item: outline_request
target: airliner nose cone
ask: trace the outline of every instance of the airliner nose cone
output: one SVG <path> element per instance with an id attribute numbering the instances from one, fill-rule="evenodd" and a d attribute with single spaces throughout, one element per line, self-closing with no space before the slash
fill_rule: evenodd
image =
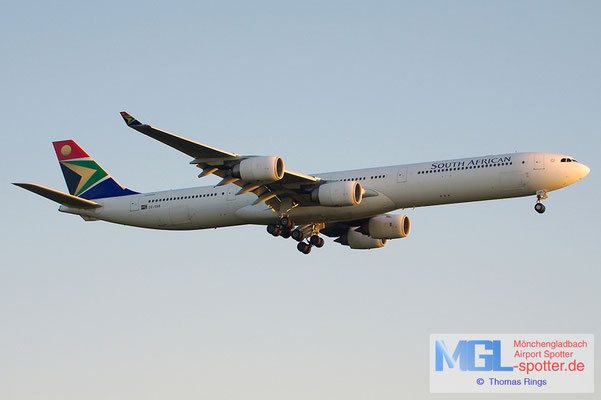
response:
<path id="1" fill-rule="evenodd" d="M 582 178 L 586 177 L 590 172 L 590 168 L 587 166 L 583 164 L 582 165 Z"/>

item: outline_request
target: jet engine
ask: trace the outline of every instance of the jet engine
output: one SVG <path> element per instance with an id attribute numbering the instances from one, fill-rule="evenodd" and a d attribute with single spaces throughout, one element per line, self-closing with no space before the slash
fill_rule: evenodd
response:
<path id="1" fill-rule="evenodd" d="M 264 182 L 273 182 L 282 179 L 285 171 L 283 159 L 277 156 L 263 156 L 259 157 L 253 157 L 242 160 L 241 162 L 233 167 L 232 171 L 233 177 L 240 178 L 245 181 Z"/>
<path id="2" fill-rule="evenodd" d="M 386 214 L 378 216 L 369 219 L 368 223 L 362 227 L 362 231 L 371 237 L 377 239 L 388 239 L 403 238 L 409 236 L 411 228 L 410 218 L 406 215 L 391 215 Z"/>
<path id="3" fill-rule="evenodd" d="M 384 239 L 378 239 L 372 238 L 363 234 L 352 229 L 349 229 L 344 235 L 334 241 L 341 243 L 343 245 L 348 245 L 352 249 L 365 249 L 380 248 L 385 246 L 388 240 Z"/>
<path id="4" fill-rule="evenodd" d="M 337 207 L 359 205 L 362 199 L 363 190 L 359 182 L 352 181 L 339 181 L 322 184 L 311 192 L 311 200 L 318 203 L 323 206 L 335 206 Z"/>

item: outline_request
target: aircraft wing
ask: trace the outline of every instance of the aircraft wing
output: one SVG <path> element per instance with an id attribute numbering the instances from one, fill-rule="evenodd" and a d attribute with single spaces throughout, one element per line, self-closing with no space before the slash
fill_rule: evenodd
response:
<path id="1" fill-rule="evenodd" d="M 121 115 L 128 126 L 133 129 L 180 151 L 194 158 L 191 164 L 195 164 L 204 171 L 198 177 L 214 174 L 224 179 L 217 186 L 234 183 L 242 188 L 237 194 L 250 192 L 255 193 L 258 197 L 256 204 L 264 202 L 274 209 L 279 209 L 281 198 L 288 197 L 298 204 L 311 203 L 306 194 L 306 186 L 313 186 L 319 182 L 320 178 L 287 170 L 284 171 L 284 176 L 278 181 L 259 185 L 252 182 L 248 182 L 232 177 L 230 173 L 232 166 L 249 157 L 211 147 L 150 126 L 140 122 L 126 112 L 121 112 Z"/>
<path id="2" fill-rule="evenodd" d="M 128 126 L 152 138 L 178 150 L 198 160 L 229 159 L 234 159 L 242 157 L 238 154 L 232 153 L 214 148 L 170 133 L 153 127 L 149 125 L 141 123 L 126 112 L 121 112 L 121 115 Z"/>
<path id="3" fill-rule="evenodd" d="M 102 204 L 65 193 L 48 188 L 39 185 L 27 183 L 12 183 L 15 185 L 23 188 L 58 203 L 69 207 L 76 208 L 88 209 L 101 207 Z"/>

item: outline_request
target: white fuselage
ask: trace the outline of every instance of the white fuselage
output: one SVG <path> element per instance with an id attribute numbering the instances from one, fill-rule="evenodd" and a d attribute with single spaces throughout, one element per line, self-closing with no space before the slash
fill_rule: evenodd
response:
<path id="1" fill-rule="evenodd" d="M 507 198 L 533 195 L 539 190 L 552 191 L 569 185 L 581 179 L 588 174 L 589 168 L 579 162 L 560 162 L 569 156 L 547 153 L 513 153 L 507 154 L 345 171 L 315 174 L 319 178 L 329 181 L 342 180 L 356 180 L 367 191 L 359 205 L 343 207 L 306 206 L 294 208 L 288 212 L 298 224 L 322 222 L 347 221 L 369 217 L 399 209 L 445 204 Z M 86 219 L 97 219 L 121 224 L 155 229 L 176 230 L 202 229 L 247 224 L 268 224 L 277 220 L 278 214 L 264 204 L 252 205 L 258 197 L 251 193 L 235 196 L 240 187 L 231 184 L 219 187 L 208 186 L 138 194 L 111 198 L 94 199 L 103 206 L 93 210 L 76 209 L 60 206 L 59 211 L 81 215 Z"/>

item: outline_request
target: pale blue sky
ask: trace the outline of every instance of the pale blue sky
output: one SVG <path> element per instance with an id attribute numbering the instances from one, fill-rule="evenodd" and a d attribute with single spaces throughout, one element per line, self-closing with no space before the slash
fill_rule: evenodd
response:
<path id="1" fill-rule="evenodd" d="M 0 192 L 4 210 L 0 273 L 0 398 L 9 400 L 40 399 L 352 399 L 447 398 L 428 394 L 428 339 L 433 332 L 561 332 L 601 334 L 599 173 L 601 92 L 601 2 L 407 2 L 153 2 L 53 3 L 33 1 L 5 3 L 0 14 L 1 85 L 0 108 L 4 140 Z M 73 138 L 122 184 L 143 191 L 212 184 L 213 178 L 198 179 L 188 157 L 126 128 L 118 113 L 122 110 L 160 128 L 233 152 L 283 156 L 288 168 L 303 172 L 327 171 L 517 151 L 566 152 L 592 168 L 586 180 L 549 195 L 546 214 L 536 215 L 531 198 L 406 210 L 413 223 L 412 235 L 378 250 L 353 251 L 330 241 L 307 257 L 297 252 L 293 242 L 269 237 L 261 226 L 186 232 L 161 232 L 118 226 L 58 213 L 55 204 L 8 184 L 20 180 L 67 190 L 50 142 Z"/>

